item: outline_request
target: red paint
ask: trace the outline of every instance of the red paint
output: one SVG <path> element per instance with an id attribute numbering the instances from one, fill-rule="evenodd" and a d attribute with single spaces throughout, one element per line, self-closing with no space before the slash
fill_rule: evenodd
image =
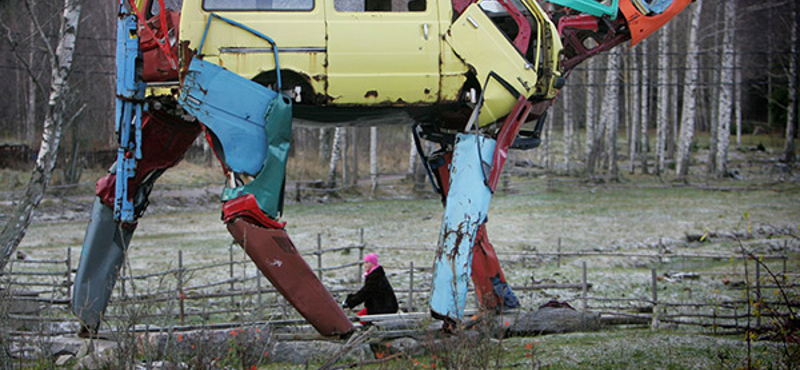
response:
<path id="1" fill-rule="evenodd" d="M 200 125 L 183 120 L 178 117 L 155 110 L 143 112 L 142 125 L 142 159 L 138 161 L 135 176 L 129 180 L 129 191 L 128 198 L 132 200 L 144 180 L 151 175 L 152 171 L 166 169 L 174 166 L 182 160 L 184 155 L 202 129 Z M 96 195 L 100 197 L 102 202 L 108 206 L 113 208 L 115 202 L 116 174 L 110 174 L 96 181 Z"/>

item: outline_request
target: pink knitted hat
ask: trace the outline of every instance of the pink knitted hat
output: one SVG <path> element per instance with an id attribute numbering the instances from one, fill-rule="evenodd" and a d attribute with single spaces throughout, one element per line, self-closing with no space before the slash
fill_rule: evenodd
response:
<path id="1" fill-rule="evenodd" d="M 371 253 L 364 256 L 363 261 L 365 262 L 369 262 L 374 265 L 377 266 L 378 264 L 378 257 L 376 253 Z"/>

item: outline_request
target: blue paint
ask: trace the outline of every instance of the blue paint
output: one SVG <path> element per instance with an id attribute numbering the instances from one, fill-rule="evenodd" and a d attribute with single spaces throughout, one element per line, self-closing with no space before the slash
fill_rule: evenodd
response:
<path id="1" fill-rule="evenodd" d="M 128 180 L 134 177 L 137 161 L 142 158 L 141 149 L 141 117 L 143 109 L 143 101 L 145 93 L 145 83 L 141 81 L 136 72 L 136 62 L 141 56 L 138 37 L 131 37 L 137 34 L 137 16 L 125 6 L 125 1 L 121 0 L 117 28 L 116 55 L 116 104 L 115 121 L 118 140 L 118 149 L 116 167 L 116 176 L 115 200 L 113 216 L 115 220 L 123 222 L 134 222 L 134 208 L 129 196 Z"/>
<path id="2" fill-rule="evenodd" d="M 674 0 L 642 0 L 642 5 L 652 13 L 649 15 L 655 15 L 660 14 L 667 10 Z"/>
<path id="3" fill-rule="evenodd" d="M 445 316 L 458 321 L 463 317 L 471 271 L 472 249 L 478 227 L 485 222 L 492 194 L 485 181 L 488 173 L 484 173 L 482 162 L 490 165 L 495 147 L 495 140 L 473 134 L 457 134 L 450 170 L 450 189 L 448 193 L 436 257 L 434 265 L 433 286 L 430 301 L 431 311 L 440 316 Z"/>
<path id="4" fill-rule="evenodd" d="M 601 2 L 597 0 L 546 0 L 549 2 L 577 10 L 577 11 L 589 14 L 598 17 L 602 17 L 606 16 L 612 20 L 616 19 L 618 12 L 618 6 L 619 0 L 612 0 L 611 5 L 605 5 Z"/>
<path id="5" fill-rule="evenodd" d="M 265 117 L 272 102 L 278 97 L 278 93 L 266 87 L 251 81 L 214 64 L 195 58 L 191 63 L 183 84 L 179 100 L 180 105 L 212 131 L 222 145 L 224 161 L 234 172 L 247 174 L 254 176 L 260 172 L 268 149 Z"/>

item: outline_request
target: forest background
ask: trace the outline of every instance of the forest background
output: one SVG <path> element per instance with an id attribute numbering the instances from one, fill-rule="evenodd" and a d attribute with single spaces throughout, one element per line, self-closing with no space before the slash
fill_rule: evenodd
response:
<path id="1" fill-rule="evenodd" d="M 730 150 L 743 148 L 742 135 L 766 135 L 781 152 L 775 156 L 790 164 L 796 158 L 797 96 L 797 2 L 781 0 L 759 1 L 727 1 L 699 0 L 662 30 L 633 49 L 623 46 L 585 63 L 574 70 L 550 114 L 544 135 L 561 140 L 558 149 L 551 144 L 556 140 L 545 140 L 534 161 L 539 165 L 571 175 L 597 175 L 618 180 L 620 171 L 684 177 L 702 161 L 704 174 L 731 175 L 727 164 Z M 57 43 L 63 0 L 27 0 L 23 2 L 0 1 L 0 84 L 7 87 L 5 98 L 0 101 L 0 143 L 5 150 L 0 167 L 29 168 L 36 156 L 46 112 L 52 65 L 47 50 Z M 117 4 L 108 0 L 83 7 L 74 53 L 74 66 L 70 76 L 65 115 L 67 119 L 52 185 L 78 184 L 84 169 L 106 168 L 113 162 L 116 146 L 113 118 L 114 104 L 114 41 Z M 361 175 L 414 171 L 416 160 L 412 151 L 408 127 L 380 127 L 376 129 L 361 127 L 336 130 L 307 127 L 295 127 L 288 181 L 318 179 L 355 181 Z M 211 156 L 202 139 L 190 158 L 211 161 Z M 701 151 L 706 160 L 687 160 Z M 11 179 L 9 185 L 23 185 L 24 179 Z M 375 152 L 371 159 L 370 146 Z"/>

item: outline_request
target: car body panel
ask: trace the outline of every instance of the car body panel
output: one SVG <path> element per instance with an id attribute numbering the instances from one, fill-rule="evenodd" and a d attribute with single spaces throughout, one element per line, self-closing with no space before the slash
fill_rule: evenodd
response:
<path id="1" fill-rule="evenodd" d="M 245 25 L 273 38 L 278 46 L 281 69 L 299 75 L 313 92 L 315 100 L 301 102 L 296 109 L 309 104 L 329 107 L 354 108 L 384 107 L 391 108 L 431 107 L 478 100 L 469 90 L 481 90 L 485 84 L 484 106 L 479 117 L 480 127 L 494 122 L 506 115 L 520 95 L 548 99 L 554 97 L 553 76 L 560 76 L 558 61 L 561 45 L 552 23 L 533 0 L 519 0 L 532 15 L 536 53 L 530 62 L 476 4 L 472 4 L 454 22 L 452 2 L 443 0 L 427 0 L 424 11 L 383 11 L 337 10 L 334 0 L 315 0 L 312 9 L 307 11 L 221 10 L 203 9 L 204 0 L 184 0 L 179 32 L 183 42 L 196 53 L 204 34 L 210 13 L 215 13 Z M 265 83 L 275 67 L 271 47 L 262 40 L 239 28 L 212 20 L 200 55 L 204 60 L 221 66 L 243 77 Z M 471 74 L 476 76 L 467 88 Z M 471 22 L 478 22 L 480 28 L 476 29 Z"/>
<path id="2" fill-rule="evenodd" d="M 479 126 L 493 122 L 505 115 L 510 111 L 520 94 L 529 97 L 535 93 L 533 88 L 537 83 L 538 79 L 536 66 L 525 59 L 521 53 L 511 44 L 506 36 L 494 25 L 492 21 L 476 2 L 467 7 L 458 19 L 452 25 L 445 38 L 455 51 L 476 73 L 479 82 L 484 85 L 483 105 L 479 118 Z"/>
<path id="3" fill-rule="evenodd" d="M 381 12 L 369 11 L 341 11 L 334 9 L 334 1 L 327 1 L 328 63 L 328 96 L 330 105 L 400 105 L 420 103 L 435 103 L 439 101 L 440 70 L 439 65 L 440 47 L 438 9 L 434 6 L 427 6 L 424 11 Z"/>

